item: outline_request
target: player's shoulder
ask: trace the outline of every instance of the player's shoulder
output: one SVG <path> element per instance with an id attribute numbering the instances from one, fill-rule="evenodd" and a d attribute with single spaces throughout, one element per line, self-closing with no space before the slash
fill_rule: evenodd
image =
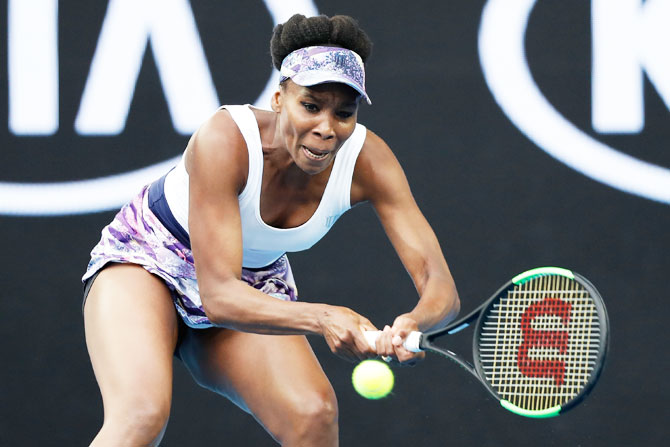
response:
<path id="1" fill-rule="evenodd" d="M 398 162 L 392 150 L 383 138 L 371 130 L 367 128 L 367 134 L 357 162 L 357 169 L 362 169 L 363 170 L 375 167 L 378 169 L 388 167 L 392 165 L 397 165 Z"/>
<path id="2" fill-rule="evenodd" d="M 352 203 L 355 203 L 370 200 L 379 193 L 377 192 L 387 189 L 387 184 L 398 181 L 398 177 L 403 175 L 402 170 L 397 159 L 388 144 L 378 135 L 374 132 L 368 129 L 365 141 L 355 165 L 352 186 Z"/>
<path id="3" fill-rule="evenodd" d="M 220 108 L 215 112 L 206 120 L 201 125 L 194 135 L 198 143 L 215 142 L 235 142 L 243 141 L 243 137 L 237 124 L 228 110 L 224 108 Z"/>
<path id="4" fill-rule="evenodd" d="M 192 136 L 188 146 L 189 155 L 192 157 L 204 158 L 213 161 L 220 159 L 224 160 L 237 159 L 243 160 L 246 155 L 246 144 L 238 125 L 232 117 L 229 111 L 224 108 L 220 108 L 204 121 L 197 131 Z"/>
<path id="5" fill-rule="evenodd" d="M 235 183 L 237 189 L 241 189 L 246 181 L 248 169 L 248 152 L 245 139 L 229 111 L 222 107 L 210 116 L 191 137 L 186 150 L 186 169 L 195 181 L 207 181 L 212 177 L 223 177 L 223 173 Z"/>
<path id="6" fill-rule="evenodd" d="M 385 151 L 390 152 L 390 149 L 386 142 L 376 133 L 369 128 L 366 128 L 366 136 L 365 140 L 363 144 L 363 150 L 374 153 L 385 152 Z"/>

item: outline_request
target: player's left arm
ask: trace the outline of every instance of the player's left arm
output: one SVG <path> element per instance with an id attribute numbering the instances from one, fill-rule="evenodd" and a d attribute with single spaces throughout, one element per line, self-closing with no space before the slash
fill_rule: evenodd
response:
<path id="1" fill-rule="evenodd" d="M 426 331 L 430 329 L 443 326 L 457 315 L 460 309 L 460 304 L 455 284 L 435 234 L 414 200 L 406 177 L 398 161 L 384 141 L 369 130 L 366 141 L 357 162 L 352 185 L 352 203 L 370 201 L 374 208 L 394 248 L 413 281 L 419 295 L 418 301 L 411 310 L 397 317 L 392 326 L 384 331 L 377 344 L 377 350 L 380 355 L 396 355 L 401 362 L 414 357 L 414 355 L 398 347 L 412 330 Z"/>

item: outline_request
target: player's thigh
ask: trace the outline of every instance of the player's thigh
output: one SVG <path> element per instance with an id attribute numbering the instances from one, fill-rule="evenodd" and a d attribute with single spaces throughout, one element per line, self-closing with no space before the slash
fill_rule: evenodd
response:
<path id="1" fill-rule="evenodd" d="M 141 405 L 157 407 L 162 410 L 169 409 L 172 383 L 172 359 L 178 335 L 177 317 L 169 291 L 161 279 L 134 264 L 115 264 L 104 269 L 95 279 L 88 296 L 84 310 L 86 341 L 91 361 L 103 398 L 106 415 L 111 411 L 127 411 L 130 405 Z"/>
<path id="2" fill-rule="evenodd" d="M 303 412 L 308 417 L 315 413 L 323 412 L 336 417 L 337 407 L 334 391 L 305 336 L 281 336 L 253 334 L 224 329 L 210 329 L 205 331 L 189 330 L 180 346 L 180 356 L 197 381 L 203 386 L 227 397 L 244 409 L 250 412 L 271 430 Z"/>

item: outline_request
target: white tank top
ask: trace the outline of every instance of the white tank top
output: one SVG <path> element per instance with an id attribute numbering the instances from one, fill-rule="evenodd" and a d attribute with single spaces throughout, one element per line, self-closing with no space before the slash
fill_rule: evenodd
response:
<path id="1" fill-rule="evenodd" d="M 285 253 L 305 250 L 311 247 L 325 235 L 340 216 L 350 208 L 351 183 L 355 164 L 366 137 L 366 129 L 362 124 L 357 124 L 353 134 L 345 141 L 335 157 L 334 164 L 326 187 L 317 209 L 309 220 L 298 227 L 283 229 L 270 226 L 262 220 L 260 212 L 260 199 L 263 171 L 263 154 L 259 128 L 254 114 L 248 105 L 222 107 L 228 110 L 241 132 L 248 148 L 249 158 L 249 170 L 245 188 L 238 197 L 241 217 L 243 245 L 243 267 L 252 268 L 264 267 L 274 262 Z M 164 193 L 168 205 L 178 223 L 188 232 L 189 181 L 183 158 L 165 178 Z"/>

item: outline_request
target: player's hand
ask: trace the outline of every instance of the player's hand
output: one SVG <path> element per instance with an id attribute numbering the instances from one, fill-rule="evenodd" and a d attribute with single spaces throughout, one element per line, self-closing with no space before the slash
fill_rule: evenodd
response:
<path id="1" fill-rule="evenodd" d="M 368 330 L 377 331 L 376 327 L 366 318 L 346 307 L 336 306 L 324 305 L 319 314 L 319 323 L 321 328 L 321 332 L 332 352 L 336 355 L 351 362 L 357 362 L 369 358 L 374 358 L 377 354 L 368 344 L 362 332 Z"/>
<path id="2" fill-rule="evenodd" d="M 397 317 L 394 322 L 392 327 L 386 326 L 377 340 L 376 345 L 378 355 L 392 358 L 392 362 L 397 362 L 402 366 L 413 366 L 419 361 L 425 359 L 425 352 L 416 353 L 406 350 L 403 345 L 404 341 L 411 332 L 419 330 L 417 322 L 406 314 Z"/>

